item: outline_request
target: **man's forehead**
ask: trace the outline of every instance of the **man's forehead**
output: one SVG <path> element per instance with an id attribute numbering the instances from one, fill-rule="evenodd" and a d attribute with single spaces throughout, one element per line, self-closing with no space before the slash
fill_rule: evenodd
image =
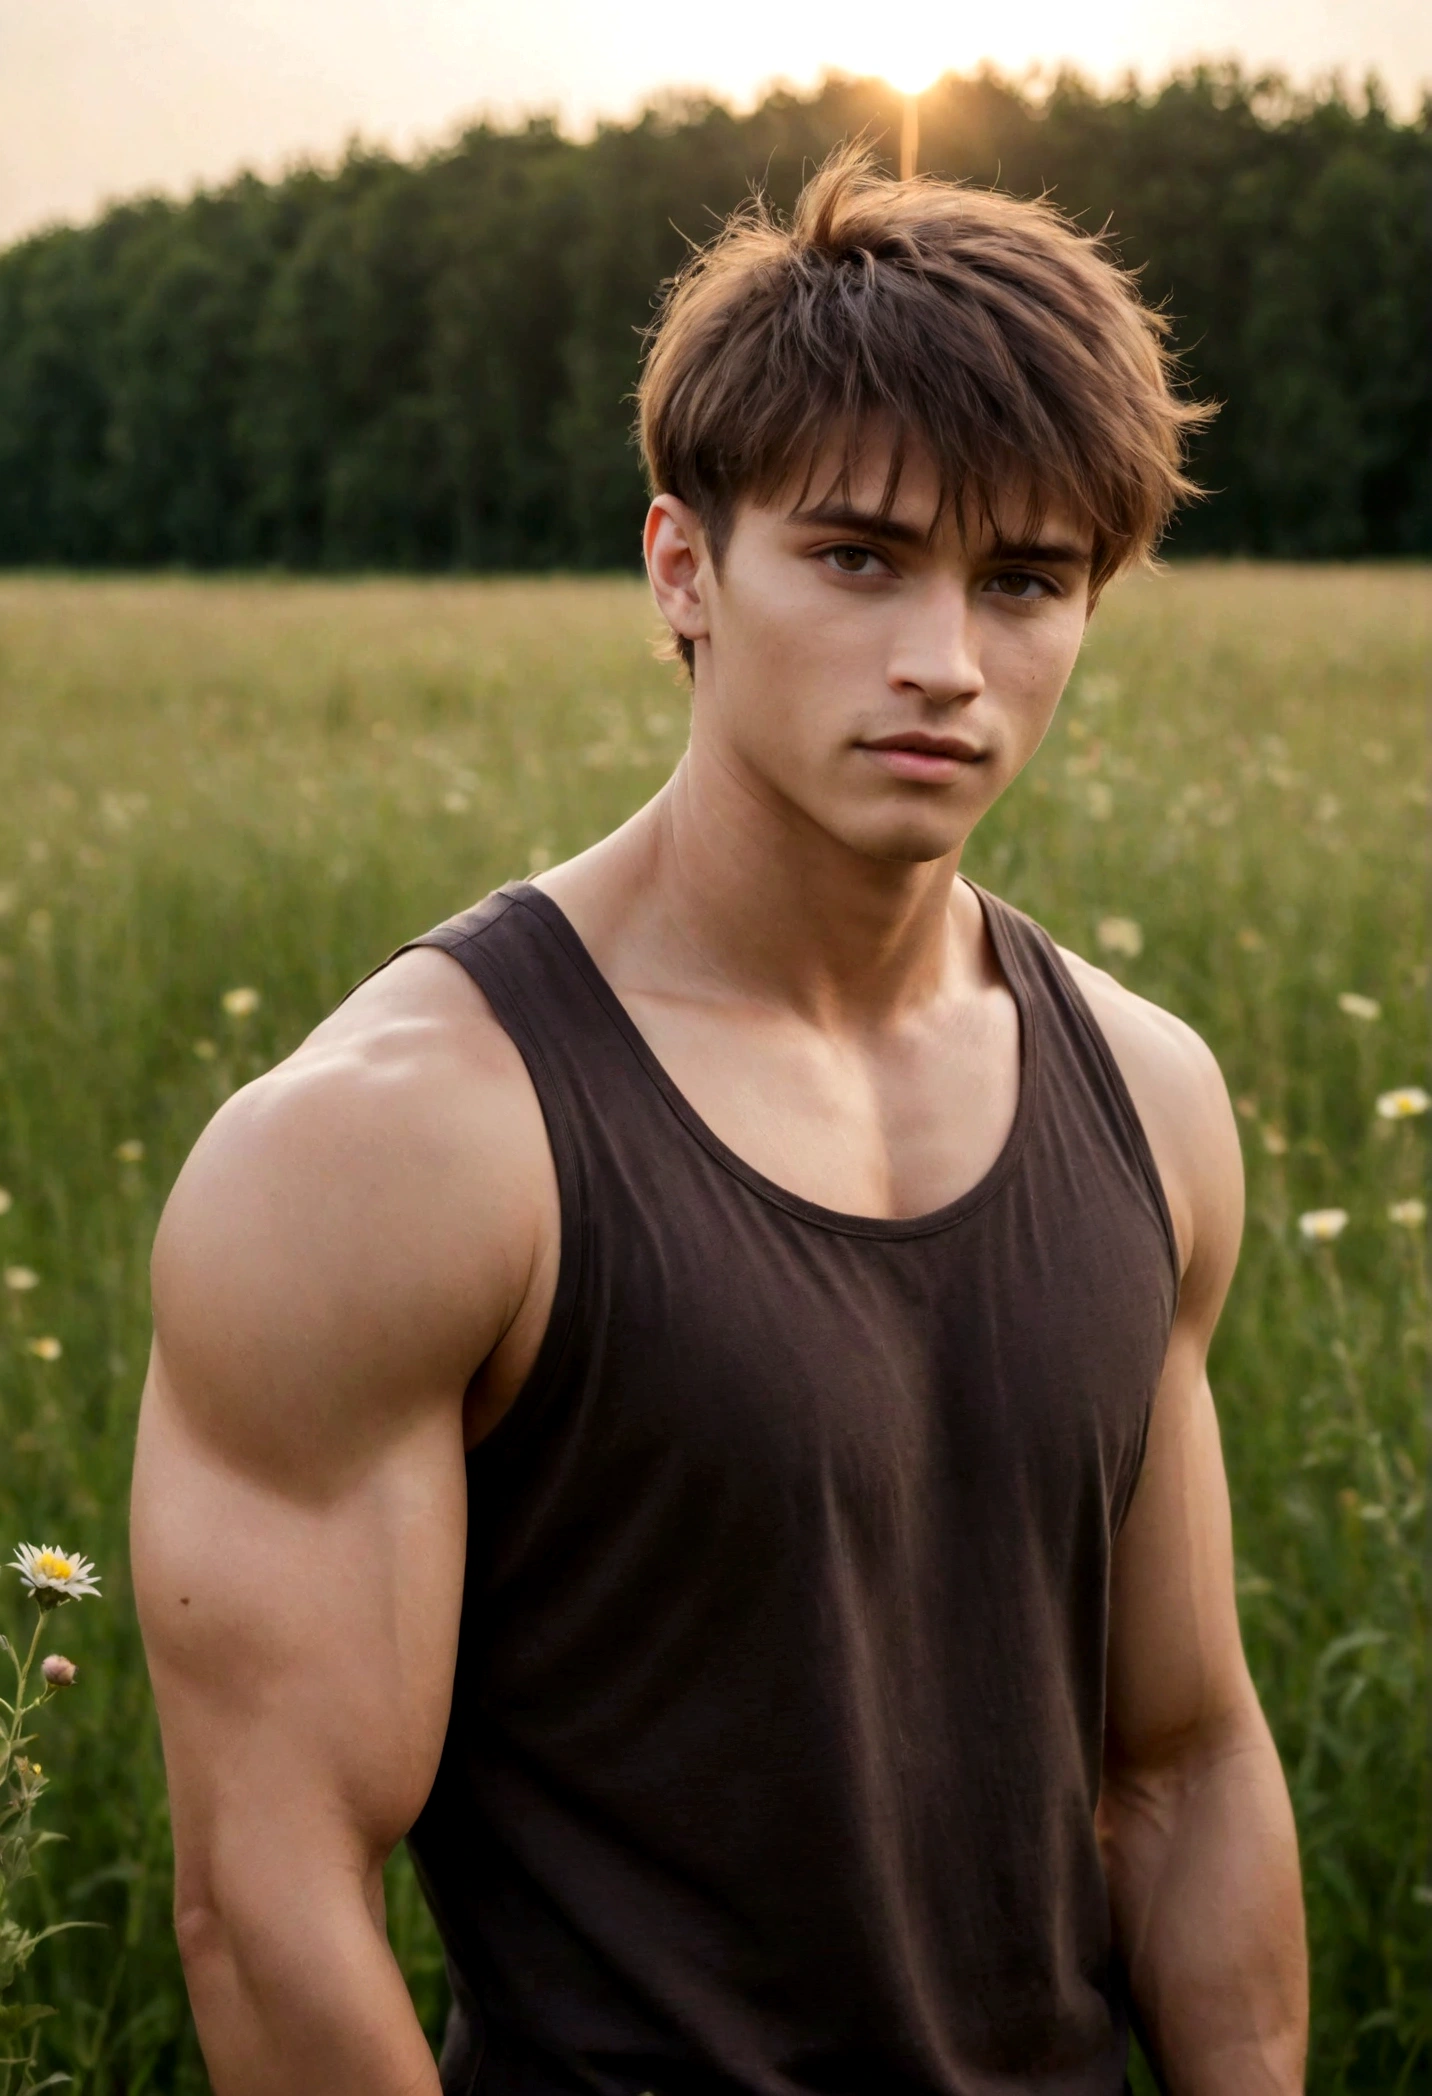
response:
<path id="1" fill-rule="evenodd" d="M 871 439 L 856 446 L 831 443 L 783 491 L 772 506 L 790 521 L 868 526 L 880 523 L 891 538 L 938 545 L 942 539 L 954 540 L 967 551 L 1039 538 L 1091 550 L 1093 534 L 1087 519 L 1069 504 L 1039 488 L 1032 473 L 1014 472 L 1006 484 L 986 489 L 964 501 L 951 500 L 935 460 L 925 446 L 914 442 L 898 448 L 892 438 Z"/>

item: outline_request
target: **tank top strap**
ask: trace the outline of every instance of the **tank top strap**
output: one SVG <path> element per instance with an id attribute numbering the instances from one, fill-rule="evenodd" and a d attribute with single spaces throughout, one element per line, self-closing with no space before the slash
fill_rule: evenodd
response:
<path id="1" fill-rule="evenodd" d="M 1075 1126 L 1093 1127 L 1123 1160 L 1146 1191 L 1166 1241 L 1176 1292 L 1181 1274 L 1178 1244 L 1161 1177 L 1142 1120 L 1104 1032 L 1050 933 L 1020 910 L 985 890 L 978 889 L 1006 977 L 1015 977 L 1041 1038 L 1041 1118 L 1067 1131 Z"/>
<path id="2" fill-rule="evenodd" d="M 586 1230 L 613 1174 L 626 1177 L 635 1161 L 662 1155 L 672 1120 L 671 1109 L 650 1077 L 649 1056 L 633 1025 L 564 913 L 545 893 L 526 881 L 508 884 L 396 951 L 432 946 L 450 954 L 477 985 L 524 1061 L 546 1123 L 559 1185 L 566 1236 L 569 1218 Z"/>
<path id="3" fill-rule="evenodd" d="M 449 953 L 477 984 L 524 1057 L 539 1092 L 591 1094 L 593 1102 L 611 1108 L 613 1079 L 627 1074 L 632 1061 L 624 1029 L 612 1011 L 612 995 L 563 912 L 531 883 L 513 881 L 396 951 L 433 946 Z"/>

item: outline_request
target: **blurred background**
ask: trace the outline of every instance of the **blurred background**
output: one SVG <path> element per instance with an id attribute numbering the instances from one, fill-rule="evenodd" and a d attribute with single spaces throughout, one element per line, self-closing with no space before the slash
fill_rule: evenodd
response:
<path id="1" fill-rule="evenodd" d="M 39 2057 L 92 2096 L 205 2089 L 172 1943 L 162 1765 L 126 1579 L 125 1490 L 148 1337 L 146 1259 L 161 1201 L 198 1129 L 228 1093 L 283 1055 L 389 947 L 498 884 L 580 849 L 657 788 L 684 745 L 686 691 L 652 653 L 629 398 L 659 281 L 757 183 L 785 207 L 832 142 L 863 133 L 894 166 L 913 138 L 921 169 L 1052 199 L 1109 238 L 1169 314 L 1191 387 L 1222 405 L 1194 460 L 1207 497 L 1173 533 L 1164 569 L 1110 592 L 1052 736 L 970 847 L 969 871 L 1201 1030 L 1222 1060 L 1246 1139 L 1248 1243 L 1213 1361 L 1235 1507 L 1243 1628 L 1300 1819 L 1313 1948 L 1315 2096 L 1432 2091 L 1432 1767 L 1428 1664 L 1427 723 L 1432 621 L 1432 10 L 1392 0 L 1022 9 L 1007 19 L 733 0 L 717 17 L 534 1 L 504 17 L 461 0 L 0 3 L 0 1546 L 52 1539 L 98 1559 L 106 1596 L 59 1618 L 79 1682 L 46 1716 L 44 1819 L 67 1836 L 14 1898 L 29 1925 L 73 1915 L 101 1926 L 42 1945 L 18 1992 L 56 2005 Z M 390 1870 L 390 1930 L 432 2034 L 446 2004 L 437 1947 L 403 1857 Z M 0 1630 L 21 1627 L 19 1582 L 4 1578 Z"/>

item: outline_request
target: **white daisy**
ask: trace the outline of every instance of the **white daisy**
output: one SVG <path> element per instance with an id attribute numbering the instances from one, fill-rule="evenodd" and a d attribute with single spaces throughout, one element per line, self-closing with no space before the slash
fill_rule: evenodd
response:
<path id="1" fill-rule="evenodd" d="M 1331 1243 L 1341 1235 L 1349 1220 L 1348 1211 L 1338 1208 L 1313 1210 L 1302 1214 L 1298 1217 L 1298 1227 L 1305 1239 L 1317 1243 Z"/>
<path id="2" fill-rule="evenodd" d="M 1391 1203 L 1387 1209 L 1388 1219 L 1394 1224 L 1407 1229 L 1418 1229 L 1425 1223 L 1427 1212 L 1425 1203 L 1419 1198 L 1413 1197 Z"/>
<path id="3" fill-rule="evenodd" d="M 1379 1117 L 1388 1120 L 1397 1120 L 1417 1116 L 1427 1112 L 1432 1103 L 1432 1097 L 1420 1086 L 1406 1086 L 1380 1094 L 1376 1102 L 1376 1111 Z"/>
<path id="4" fill-rule="evenodd" d="M 1364 1022 L 1374 1022 L 1381 1017 L 1381 1006 L 1378 1000 L 1356 992 L 1349 991 L 1339 994 L 1337 1001 L 1339 1009 L 1346 1015 Z"/>
<path id="5" fill-rule="evenodd" d="M 222 1008 L 229 1017 L 242 1018 L 249 1016 L 257 1010 L 261 1002 L 261 994 L 255 987 L 241 986 L 226 991 L 221 998 Z"/>
<path id="6" fill-rule="evenodd" d="M 93 1562 L 77 1553 L 72 1553 L 47 1545 L 20 1544 L 9 1568 L 17 1571 L 42 1608 L 55 1606 L 64 1601 L 100 1594 L 98 1580 Z"/>

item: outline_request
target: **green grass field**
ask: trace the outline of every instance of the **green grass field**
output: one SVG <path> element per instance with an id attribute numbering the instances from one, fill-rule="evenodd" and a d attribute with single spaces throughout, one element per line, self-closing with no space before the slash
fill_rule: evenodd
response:
<path id="1" fill-rule="evenodd" d="M 0 1545 L 54 1539 L 98 1559 L 106 1595 L 59 1618 L 80 1682 L 46 1717 L 47 1818 L 70 1836 L 26 1893 L 32 1914 L 75 1913 L 105 1925 L 46 1945 L 30 1973 L 37 1996 L 62 2005 L 44 2057 L 90 2095 L 204 2088 L 169 1931 L 169 1854 L 160 1755 L 126 1577 L 126 1480 L 147 1342 L 145 1260 L 163 1195 L 201 1125 L 226 1093 L 281 1056 L 390 946 L 501 882 L 583 847 L 659 785 L 684 740 L 685 694 L 651 657 L 645 593 L 628 581 L 225 583 L 0 579 L 0 1185 L 0 1262 L 39 1277 L 0 1299 Z M 1287 1766 L 1301 1830 L 1315 1963 L 1314 2092 L 1432 2089 L 1432 1823 L 1426 1629 L 1428 1296 L 1422 1232 L 1387 1209 L 1423 1196 L 1428 1117 L 1379 1118 L 1378 1094 L 1427 1080 L 1425 699 L 1432 642 L 1429 571 L 1192 567 L 1120 587 L 1104 605 L 1049 743 L 970 848 L 970 871 L 1202 1030 L 1220 1057 L 1242 1120 L 1249 1182 L 1247 1246 L 1213 1361 L 1235 1506 L 1243 1614 L 1251 1660 Z M 443 1990 L 430 1932 L 402 1864 L 392 1870 L 391 1927 L 424 2015 L 435 2028 Z M 1307 1242 L 1297 1217 L 1330 1207 L 1351 1217 L 1335 1245 Z M 1102 952 L 1098 927 L 1112 917 L 1136 923 L 1121 952 Z M 19 1581 L 0 1582 L 0 1627 L 21 1623 Z M 221 1002 L 237 986 L 260 993 L 247 1017 Z"/>

